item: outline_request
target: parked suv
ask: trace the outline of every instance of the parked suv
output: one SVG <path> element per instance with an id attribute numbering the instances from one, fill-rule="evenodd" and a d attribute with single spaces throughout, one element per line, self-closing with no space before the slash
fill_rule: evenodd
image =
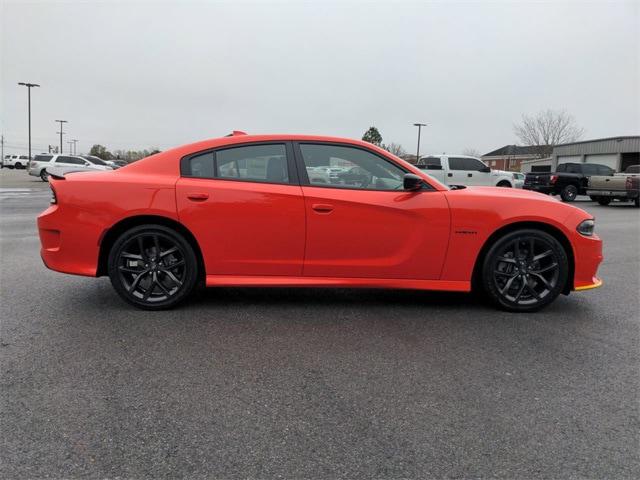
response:
<path id="1" fill-rule="evenodd" d="M 22 169 L 27 168 L 29 161 L 29 157 L 26 155 L 5 155 L 4 159 L 2 159 L 2 168 L 17 169 Z"/>
<path id="2" fill-rule="evenodd" d="M 578 195 L 587 195 L 588 179 L 591 175 L 609 176 L 613 176 L 614 170 L 609 167 L 604 165 L 585 163 L 565 163 L 559 165 L 554 173 L 527 173 L 525 178 L 524 189 L 530 190 L 553 195 L 560 195 L 563 201 L 568 202 L 574 201 Z"/>
<path id="3" fill-rule="evenodd" d="M 105 165 L 101 165 L 91 162 L 86 159 L 79 156 L 65 155 L 38 155 L 30 162 L 28 171 L 29 175 L 40 177 L 44 182 L 48 181 L 48 175 L 47 168 L 54 167 L 61 167 L 72 168 L 77 171 L 97 171 L 112 170 L 112 167 Z"/>
<path id="4" fill-rule="evenodd" d="M 428 175 L 446 185 L 485 186 L 512 187 L 518 186 L 514 177 L 514 173 L 505 171 L 496 170 L 492 170 L 483 162 L 479 158 L 461 155 L 430 155 L 425 157 L 421 157 L 416 165 L 420 169 L 425 170 Z"/>

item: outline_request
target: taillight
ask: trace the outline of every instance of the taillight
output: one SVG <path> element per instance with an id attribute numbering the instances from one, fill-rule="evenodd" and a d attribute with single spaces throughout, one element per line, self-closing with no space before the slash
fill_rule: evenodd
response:
<path id="1" fill-rule="evenodd" d="M 551 184 L 555 184 L 558 179 L 558 175 L 551 175 L 550 178 L 550 182 Z"/>
<path id="2" fill-rule="evenodd" d="M 50 204 L 57 204 L 57 199 L 55 190 L 51 184 L 50 183 L 51 195 Z"/>
<path id="3" fill-rule="evenodd" d="M 626 178 L 626 184 L 625 188 L 628 190 L 632 190 L 639 189 L 640 185 L 640 178 L 638 177 L 632 177 L 630 176 Z"/>

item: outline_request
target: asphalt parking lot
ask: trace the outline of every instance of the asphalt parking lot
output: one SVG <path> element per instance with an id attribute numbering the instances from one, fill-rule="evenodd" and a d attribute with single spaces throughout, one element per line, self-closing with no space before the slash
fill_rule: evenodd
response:
<path id="1" fill-rule="evenodd" d="M 0 355 L 1 361 L 0 478 L 157 478 L 161 477 L 270 478 L 404 478 L 408 477 L 577 478 L 638 478 L 640 474 L 640 316 L 640 210 L 622 204 L 602 207 L 586 200 L 575 204 L 597 216 L 597 231 L 605 242 L 605 261 L 599 271 L 606 285 L 597 290 L 562 296 L 542 313 L 518 315 L 496 311 L 465 295 L 403 291 L 292 289 L 209 289 L 178 310 L 150 313 L 133 309 L 118 298 L 107 280 L 68 276 L 47 270 L 40 261 L 35 216 L 49 204 L 48 186 L 23 171 L 0 171 Z"/>

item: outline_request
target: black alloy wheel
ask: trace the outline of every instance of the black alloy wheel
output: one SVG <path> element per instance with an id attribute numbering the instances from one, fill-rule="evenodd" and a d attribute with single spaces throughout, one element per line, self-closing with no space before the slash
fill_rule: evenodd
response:
<path id="1" fill-rule="evenodd" d="M 485 291 L 493 302 L 504 309 L 516 312 L 529 312 L 538 310 L 552 302 L 562 291 L 568 278 L 568 258 L 563 246 L 552 236 L 540 230 L 519 230 L 510 233 L 497 241 L 489 250 L 484 260 L 483 269 L 483 284 Z"/>
<path id="2" fill-rule="evenodd" d="M 573 202 L 576 198 L 578 194 L 578 188 L 574 185 L 566 185 L 562 190 L 560 195 L 561 195 L 562 200 L 565 202 Z"/>
<path id="3" fill-rule="evenodd" d="M 151 310 L 171 308 L 187 297 L 193 289 L 197 281 L 197 261 L 193 248 L 178 232 L 160 225 L 143 225 L 127 231 L 118 238 L 110 251 L 108 265 L 109 276 L 115 289 L 124 300 L 140 308 Z"/>

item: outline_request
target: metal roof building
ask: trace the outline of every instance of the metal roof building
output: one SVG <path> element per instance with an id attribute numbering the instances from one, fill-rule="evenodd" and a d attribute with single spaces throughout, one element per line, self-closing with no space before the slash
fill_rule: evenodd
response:
<path id="1" fill-rule="evenodd" d="M 566 163 L 593 163 L 606 165 L 617 171 L 623 171 L 630 165 L 640 164 L 640 136 L 621 136 L 568 143 L 555 146 L 552 155 L 553 163 L 552 167 L 555 169 L 559 164 Z"/>

